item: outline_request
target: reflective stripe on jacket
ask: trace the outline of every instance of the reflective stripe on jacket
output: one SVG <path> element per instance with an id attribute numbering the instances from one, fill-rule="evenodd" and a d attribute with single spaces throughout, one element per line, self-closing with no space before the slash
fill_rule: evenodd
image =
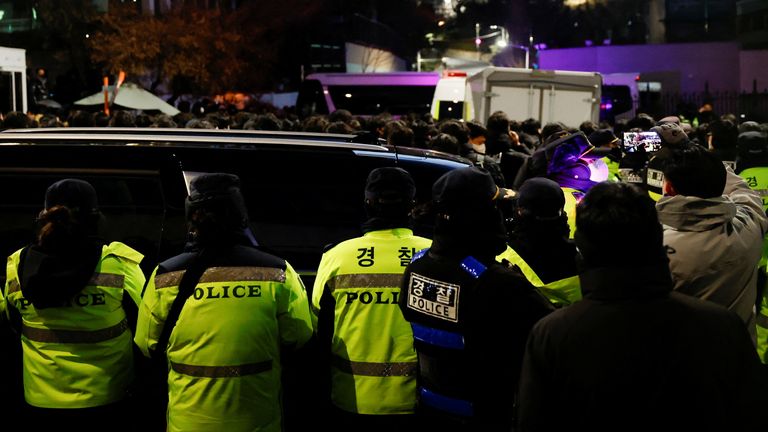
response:
<path id="1" fill-rule="evenodd" d="M 168 410 L 168 431 L 210 430 L 243 431 L 281 431 L 281 369 L 280 346 L 295 347 L 303 345 L 313 333 L 307 296 L 301 280 L 289 263 L 251 248 L 240 247 L 233 252 L 241 266 L 214 266 L 205 270 L 185 304 L 171 333 L 167 346 L 169 399 Z M 154 350 L 173 301 L 177 295 L 184 268 L 164 270 L 165 263 L 156 268 L 147 286 L 139 312 L 135 342 L 146 356 Z"/>
<path id="2" fill-rule="evenodd" d="M 127 293 L 138 305 L 145 278 L 138 264 L 144 256 L 118 241 L 103 247 L 101 258 L 88 285 L 64 307 L 54 307 L 38 310 L 22 296 L 18 272 L 21 250 L 8 257 L 4 308 L 12 307 L 18 310 L 22 319 L 23 380 L 26 401 L 31 405 L 46 408 L 89 408 L 117 402 L 124 398 L 133 378 L 132 336 L 122 307 L 123 297 Z"/>
<path id="3" fill-rule="evenodd" d="M 564 211 L 566 211 L 568 223 L 570 229 L 569 238 L 573 239 L 576 228 L 575 219 L 575 215 L 576 207 L 584 195 L 584 193 L 573 188 L 561 187 L 563 191 L 565 199 Z"/>
<path id="4" fill-rule="evenodd" d="M 518 266 L 528 281 L 540 291 L 552 302 L 560 306 L 568 305 L 580 300 L 582 296 L 580 283 L 578 275 L 555 281 L 545 284 L 528 264 L 522 258 L 515 250 L 508 246 L 504 253 L 498 256 L 496 260 L 506 259 L 512 264 Z"/>
<path id="5" fill-rule="evenodd" d="M 333 334 L 331 344 L 332 366 L 332 400 L 335 405 L 346 411 L 362 414 L 406 414 L 414 412 L 416 400 L 416 385 L 417 359 L 413 344 L 413 334 L 398 305 L 402 275 L 415 253 L 430 246 L 431 241 L 414 235 L 410 229 L 400 228 L 368 232 L 364 236 L 342 242 L 324 254 L 319 267 L 312 298 L 313 311 L 319 315 L 323 295 L 331 295 L 335 303 Z"/>

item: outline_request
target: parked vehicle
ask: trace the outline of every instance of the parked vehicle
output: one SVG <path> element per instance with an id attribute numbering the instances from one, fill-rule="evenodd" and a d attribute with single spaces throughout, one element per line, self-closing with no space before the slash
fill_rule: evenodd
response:
<path id="1" fill-rule="evenodd" d="M 471 104 L 475 119 L 485 122 L 494 111 L 503 111 L 512 119 L 521 120 L 533 118 L 544 124 L 558 120 L 570 126 L 578 126 L 581 122 L 590 120 L 598 123 L 600 114 L 601 91 L 602 79 L 599 73 L 560 71 L 554 71 L 499 67 L 489 67 L 467 79 L 467 94 L 465 100 Z"/>
<path id="2" fill-rule="evenodd" d="M 0 208 L 0 254 L 6 256 L 31 241 L 36 217 L 42 204 L 39 199 L 51 183 L 66 177 L 80 178 L 93 183 L 99 196 L 101 210 L 109 221 L 101 235 L 107 240 L 123 241 L 144 254 L 143 268 L 147 273 L 160 261 L 181 251 L 187 239 L 184 218 L 184 202 L 191 179 L 202 172 L 227 172 L 240 175 L 251 218 L 254 238 L 262 248 L 286 259 L 299 271 L 307 286 L 311 287 L 315 271 L 325 246 L 360 234 L 360 224 L 364 221 L 363 198 L 364 183 L 369 171 L 379 166 L 400 166 L 412 174 L 418 186 L 417 202 L 423 203 L 429 200 L 432 182 L 449 169 L 470 165 L 465 159 L 431 151 L 346 142 L 336 136 L 329 140 L 309 139 L 305 134 L 283 135 L 190 129 L 181 129 L 150 133 L 151 129 L 114 132 L 106 127 L 92 130 L 42 129 L 0 132 L 0 184 L 5 192 Z M 427 224 L 415 227 L 423 234 L 430 235 Z"/>
<path id="3" fill-rule="evenodd" d="M 12 111 L 27 112 L 28 108 L 28 95 L 26 69 L 26 50 L 17 48 L 0 47 L 0 112 L 6 113 Z"/>

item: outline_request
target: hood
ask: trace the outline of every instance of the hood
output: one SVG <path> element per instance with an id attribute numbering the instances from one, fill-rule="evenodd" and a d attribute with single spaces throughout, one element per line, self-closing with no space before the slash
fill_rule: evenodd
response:
<path id="1" fill-rule="evenodd" d="M 19 268 L 19 281 L 23 296 L 28 300 L 38 309 L 63 306 L 74 296 L 85 288 L 93 275 L 95 269 L 101 259 L 103 243 L 99 241 L 89 241 L 76 245 L 72 245 L 71 250 L 52 252 L 38 246 L 30 246 L 22 252 Z"/>
<path id="2" fill-rule="evenodd" d="M 727 196 L 705 199 L 694 197 L 677 195 L 670 197 L 662 197 L 656 205 L 660 222 L 664 225 L 683 231 L 708 231 L 733 219 L 737 212 L 735 203 Z"/>

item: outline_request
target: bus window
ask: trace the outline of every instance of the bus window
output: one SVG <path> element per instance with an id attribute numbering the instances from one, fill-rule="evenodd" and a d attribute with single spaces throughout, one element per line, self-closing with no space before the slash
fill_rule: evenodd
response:
<path id="1" fill-rule="evenodd" d="M 411 113 L 422 115 L 430 112 L 430 108 L 435 88 L 434 86 L 394 86 L 376 85 L 356 86 L 334 85 L 328 87 L 329 94 L 336 109 L 345 109 L 356 115 L 374 115 L 386 112 L 395 116 L 401 116 Z"/>
<path id="2" fill-rule="evenodd" d="M 299 92 L 297 103 L 298 114 L 305 118 L 313 114 L 326 114 L 341 109 L 346 109 L 354 115 L 365 116 L 372 116 L 382 113 L 388 113 L 396 117 L 411 113 L 422 115 L 430 112 L 435 90 L 441 75 L 435 72 L 406 72 L 364 73 L 320 73 L 308 75 Z"/>

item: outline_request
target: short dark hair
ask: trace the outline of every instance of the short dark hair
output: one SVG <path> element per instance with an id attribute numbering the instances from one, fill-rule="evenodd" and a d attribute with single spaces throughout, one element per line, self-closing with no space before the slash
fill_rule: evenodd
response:
<path id="1" fill-rule="evenodd" d="M 467 128 L 470 138 L 475 138 L 481 136 L 487 136 L 487 130 L 482 124 L 475 122 L 471 121 L 466 123 Z"/>
<path id="2" fill-rule="evenodd" d="M 721 196 L 724 190 L 726 182 L 726 171 L 725 167 L 718 157 L 701 146 L 690 145 L 679 148 L 674 148 L 667 152 L 663 160 L 659 161 L 665 180 L 671 183 L 677 194 L 702 198 L 712 198 Z"/>
<path id="3" fill-rule="evenodd" d="M 666 256 L 663 247 L 663 231 L 657 215 L 654 202 L 645 190 L 633 184 L 617 182 L 603 182 L 592 187 L 578 205 L 576 211 L 576 228 L 575 237 L 576 243 L 587 265 L 622 265 L 645 264 L 656 262 Z M 606 252 L 617 249 L 633 251 L 631 255 Z"/>
<path id="4" fill-rule="evenodd" d="M 532 135 L 538 136 L 540 134 L 541 124 L 539 121 L 533 118 L 525 119 L 521 124 L 521 131 L 527 134 Z"/>
<path id="5" fill-rule="evenodd" d="M 445 133 L 451 135 L 456 138 L 460 145 L 469 142 L 469 135 L 467 127 L 465 124 L 456 120 L 448 120 L 441 123 L 438 129 L 441 133 Z"/>
<path id="6" fill-rule="evenodd" d="M 568 129 L 563 123 L 559 122 L 552 122 L 546 124 L 542 129 L 541 133 L 541 137 L 543 141 L 551 141 L 550 137 L 557 134 L 557 138 L 568 134 Z"/>
<path id="7" fill-rule="evenodd" d="M 507 134 L 509 131 L 510 121 L 506 113 L 502 111 L 493 112 L 486 122 L 486 126 L 489 134 L 494 135 L 498 135 Z"/>
<path id="8" fill-rule="evenodd" d="M 439 151 L 452 154 L 458 155 L 460 149 L 459 144 L 455 137 L 451 135 L 444 133 L 439 133 L 438 135 L 431 139 L 428 145 L 431 150 Z"/>

